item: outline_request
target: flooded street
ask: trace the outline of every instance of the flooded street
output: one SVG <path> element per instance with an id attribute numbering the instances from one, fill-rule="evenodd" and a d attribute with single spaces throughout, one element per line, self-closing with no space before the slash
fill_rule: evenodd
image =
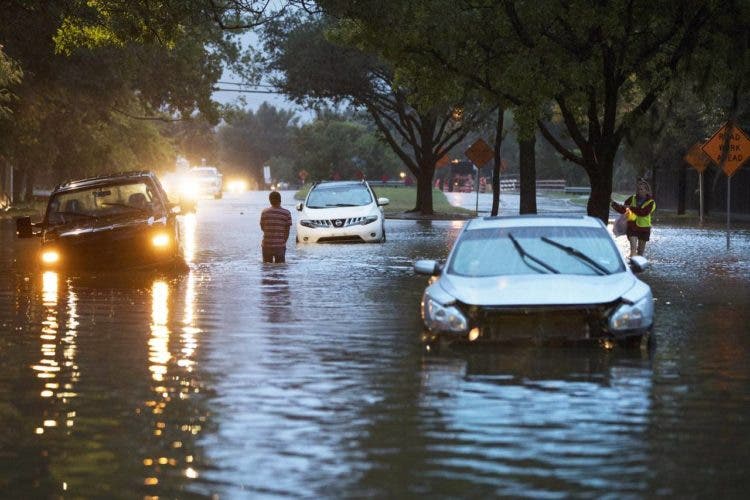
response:
<path id="1" fill-rule="evenodd" d="M 464 222 L 387 220 L 388 241 L 381 245 L 295 245 L 293 229 L 284 265 L 265 265 L 261 263 L 259 213 L 267 204 L 267 193 L 254 192 L 200 203 L 197 214 L 181 220 L 191 272 L 179 277 L 127 273 L 83 278 L 35 270 L 32 253 L 39 241 L 16 241 L 12 221 L 0 221 L 0 490 L 4 497 L 216 498 L 577 497 L 741 497 L 750 487 L 746 472 L 750 446 L 750 231 L 733 230 L 731 248 L 727 250 L 724 230 L 655 226 L 646 254 L 654 267 L 639 276 L 652 287 L 656 303 L 655 347 L 650 355 L 635 349 L 514 348 L 487 353 L 427 354 L 420 345 L 419 300 L 427 280 L 411 271 L 415 259 L 444 259 Z M 583 212 L 584 208 L 561 201 L 539 204 L 539 210 Z M 473 208 L 475 195 L 450 194 L 451 202 Z M 296 217 L 292 192 L 282 192 L 282 204 Z M 512 196 L 503 199 L 503 211 L 517 210 Z M 479 212 L 487 208 L 487 196 L 482 195 Z"/>

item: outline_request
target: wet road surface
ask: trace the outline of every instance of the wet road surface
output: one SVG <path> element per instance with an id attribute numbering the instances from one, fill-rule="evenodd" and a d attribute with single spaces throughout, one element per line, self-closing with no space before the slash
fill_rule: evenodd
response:
<path id="1" fill-rule="evenodd" d="M 750 233 L 736 230 L 728 252 L 722 230 L 656 227 L 647 251 L 654 267 L 640 276 L 652 286 L 656 302 L 656 346 L 651 355 L 635 350 L 516 348 L 490 353 L 426 354 L 419 344 L 418 302 L 426 279 L 413 273 L 410 265 L 419 258 L 444 259 L 463 222 L 387 221 L 388 242 L 382 245 L 298 245 L 290 242 L 286 265 L 263 265 L 260 258 L 259 212 L 267 203 L 266 193 L 248 193 L 239 197 L 201 202 L 197 216 L 183 219 L 191 271 L 181 278 L 128 273 L 83 278 L 35 271 L 30 254 L 37 242 L 15 241 L 10 222 L 0 220 L 0 490 L 7 496 L 218 498 L 484 497 L 501 496 L 537 497 L 740 497 L 750 486 L 745 470 L 750 454 Z M 283 192 L 283 206 L 293 208 L 292 192 Z M 560 211 L 560 201 L 539 208 Z M 501 206 L 511 212 L 512 196 Z"/>

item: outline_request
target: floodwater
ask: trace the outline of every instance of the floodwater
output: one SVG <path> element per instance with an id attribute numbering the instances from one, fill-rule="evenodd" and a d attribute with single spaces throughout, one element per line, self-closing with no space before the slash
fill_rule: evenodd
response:
<path id="1" fill-rule="evenodd" d="M 264 192 L 201 202 L 197 215 L 182 220 L 191 271 L 182 277 L 123 273 L 88 278 L 36 271 L 31 254 L 37 241 L 15 241 L 11 222 L 0 221 L 0 490 L 2 497 L 212 498 L 581 497 L 744 497 L 750 485 L 746 472 L 750 450 L 750 232 L 735 229 L 729 251 L 723 230 L 657 226 L 646 252 L 654 267 L 640 276 L 653 287 L 657 319 L 654 351 L 517 347 L 493 352 L 426 353 L 419 344 L 418 302 L 427 280 L 410 269 L 414 259 L 444 259 L 463 222 L 387 221 L 388 241 L 382 245 L 294 245 L 292 235 L 285 265 L 263 265 L 260 260 L 258 217 L 267 200 Z M 452 195 L 453 201 L 472 208 L 475 200 Z M 559 201 L 540 205 L 540 211 L 564 208 Z M 512 214 L 513 197 L 505 197 L 502 210 Z M 283 192 L 283 205 L 292 208 L 292 192 Z"/>

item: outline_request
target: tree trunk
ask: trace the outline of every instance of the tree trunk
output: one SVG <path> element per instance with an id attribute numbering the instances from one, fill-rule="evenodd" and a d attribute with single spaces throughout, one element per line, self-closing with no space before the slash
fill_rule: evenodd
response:
<path id="1" fill-rule="evenodd" d="M 605 164 L 589 165 L 586 169 L 589 174 L 589 178 L 591 185 L 591 193 L 587 205 L 587 211 L 588 215 L 599 218 L 606 224 L 608 223 L 610 208 L 612 189 L 613 162 L 611 160 Z"/>
<path id="2" fill-rule="evenodd" d="M 535 149 L 536 138 L 533 136 L 529 139 L 519 139 L 519 158 L 520 180 L 520 201 L 519 214 L 537 214 L 536 197 Z"/>
<path id="3" fill-rule="evenodd" d="M 498 107 L 498 118 L 496 128 L 496 132 L 494 154 L 494 159 L 492 183 L 492 201 L 491 216 L 497 216 L 499 211 L 500 199 L 500 169 L 502 161 L 501 148 L 503 136 L 502 135 L 504 123 L 504 107 Z"/>
<path id="4" fill-rule="evenodd" d="M 414 211 L 419 212 L 423 215 L 431 215 L 434 213 L 433 209 L 432 182 L 434 175 L 434 161 L 431 165 L 420 165 L 419 175 L 417 177 L 417 194 L 416 205 Z"/>

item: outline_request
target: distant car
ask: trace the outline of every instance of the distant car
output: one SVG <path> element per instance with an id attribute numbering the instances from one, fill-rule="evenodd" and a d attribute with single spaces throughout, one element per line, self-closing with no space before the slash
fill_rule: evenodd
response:
<path id="1" fill-rule="evenodd" d="M 467 222 L 457 239 L 444 267 L 433 260 L 415 261 L 415 272 L 433 277 L 424 292 L 421 304 L 421 314 L 425 328 L 423 340 L 429 345 L 518 342 L 548 343 L 593 342 L 611 346 L 618 344 L 648 346 L 654 318 L 653 296 L 650 287 L 633 274 L 647 268 L 649 262 L 644 257 L 633 257 L 628 264 L 617 247 L 612 236 L 600 220 L 587 216 L 528 216 L 478 218 Z"/>
<path id="2" fill-rule="evenodd" d="M 304 202 L 298 204 L 296 208 L 300 213 L 296 228 L 298 242 L 307 243 L 340 242 L 386 242 L 386 236 L 383 211 L 381 207 L 389 203 L 388 198 L 377 198 L 367 181 L 326 181 L 314 184 L 308 193 Z"/>
<path id="3" fill-rule="evenodd" d="M 39 258 L 43 268 L 89 271 L 115 270 L 145 267 L 157 267 L 173 269 L 186 269 L 175 206 L 169 202 L 167 196 L 155 174 L 144 171 L 122 173 L 68 182 L 57 186 L 50 195 L 43 221 L 33 225 L 29 217 L 17 218 L 17 234 L 19 238 L 41 237 Z"/>
<path id="4" fill-rule="evenodd" d="M 184 189 L 183 195 L 187 197 L 191 195 L 198 197 L 212 197 L 215 199 L 221 199 L 223 194 L 223 176 L 216 167 L 210 166 L 200 166 L 191 168 L 188 174 L 188 182 Z"/>

